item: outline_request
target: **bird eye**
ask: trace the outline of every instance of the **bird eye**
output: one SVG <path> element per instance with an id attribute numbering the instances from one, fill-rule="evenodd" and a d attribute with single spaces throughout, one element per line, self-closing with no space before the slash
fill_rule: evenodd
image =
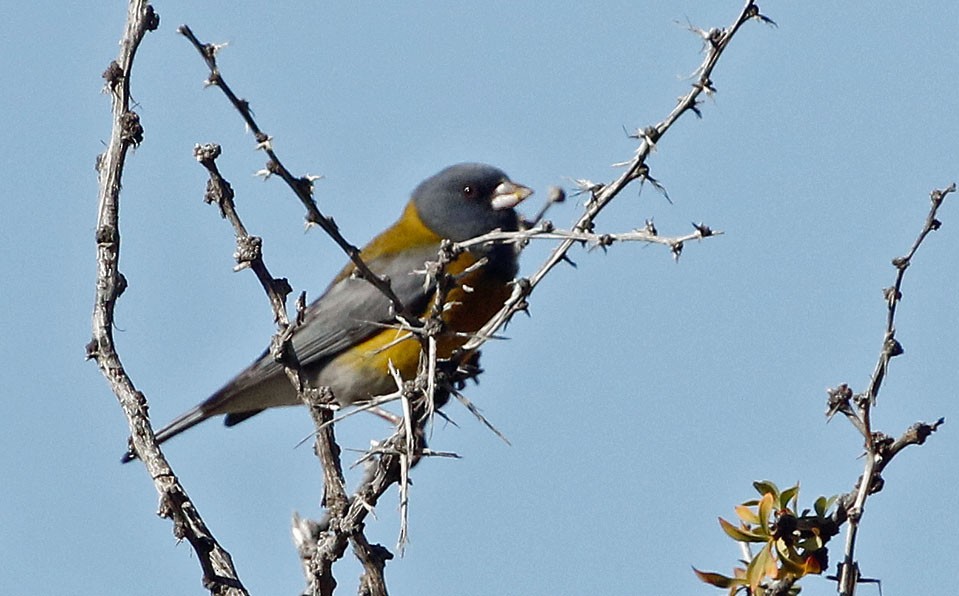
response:
<path id="1" fill-rule="evenodd" d="M 471 198 L 475 195 L 475 191 L 476 192 L 474 187 L 469 185 L 465 185 L 462 190 L 463 194 L 466 198 Z"/>

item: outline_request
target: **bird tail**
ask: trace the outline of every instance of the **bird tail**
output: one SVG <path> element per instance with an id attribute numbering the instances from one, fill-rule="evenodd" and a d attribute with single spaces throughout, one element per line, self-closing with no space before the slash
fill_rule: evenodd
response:
<path id="1" fill-rule="evenodd" d="M 226 414 L 225 422 L 227 426 L 232 426 L 249 418 L 269 407 L 300 404 L 299 398 L 277 363 L 265 353 L 256 362 L 208 398 L 193 408 L 179 416 L 156 433 L 157 443 L 162 443 L 204 421 L 212 417 Z M 132 449 L 123 456 L 121 461 L 125 463 L 137 458 Z"/>
<path id="2" fill-rule="evenodd" d="M 156 439 L 158 443 L 162 443 L 202 422 L 213 415 L 208 409 L 204 408 L 205 401 L 181 415 L 159 430 L 156 434 Z M 131 447 L 121 459 L 121 463 L 127 463 L 137 458 L 137 455 Z"/>

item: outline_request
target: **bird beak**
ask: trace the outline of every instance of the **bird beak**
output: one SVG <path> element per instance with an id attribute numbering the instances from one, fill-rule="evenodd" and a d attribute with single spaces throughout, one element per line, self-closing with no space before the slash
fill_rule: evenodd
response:
<path id="1" fill-rule="evenodd" d="M 507 180 L 497 186 L 490 201 L 491 206 L 495 210 L 499 210 L 510 209 L 514 207 L 533 193 L 531 189 Z"/>

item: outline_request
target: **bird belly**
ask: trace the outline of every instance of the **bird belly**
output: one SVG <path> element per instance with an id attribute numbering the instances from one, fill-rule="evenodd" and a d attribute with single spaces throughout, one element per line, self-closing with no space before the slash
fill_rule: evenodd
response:
<path id="1" fill-rule="evenodd" d="M 375 397 L 388 394 L 397 390 L 397 386 L 389 370 L 390 362 L 397 369 L 403 379 L 414 379 L 418 367 L 420 350 L 418 341 L 406 332 L 398 330 L 385 330 L 333 358 L 323 366 L 313 380 L 316 385 L 329 387 L 337 401 L 343 406 L 368 401 Z"/>

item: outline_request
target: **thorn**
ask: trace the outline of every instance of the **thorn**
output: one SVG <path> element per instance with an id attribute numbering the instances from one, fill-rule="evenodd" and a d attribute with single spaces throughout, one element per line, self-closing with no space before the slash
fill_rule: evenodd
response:
<path id="1" fill-rule="evenodd" d="M 698 224 L 694 223 L 692 225 L 703 238 L 712 236 L 713 234 L 711 228 L 702 223 Z"/>
<path id="2" fill-rule="evenodd" d="M 261 133 L 257 133 L 257 144 L 254 150 L 265 150 L 270 151 L 273 149 L 272 144 L 272 137 L 268 135 Z"/>
<path id="3" fill-rule="evenodd" d="M 670 249 L 675 261 L 678 261 L 682 253 L 684 246 L 684 242 L 677 242 L 670 247 Z"/>

